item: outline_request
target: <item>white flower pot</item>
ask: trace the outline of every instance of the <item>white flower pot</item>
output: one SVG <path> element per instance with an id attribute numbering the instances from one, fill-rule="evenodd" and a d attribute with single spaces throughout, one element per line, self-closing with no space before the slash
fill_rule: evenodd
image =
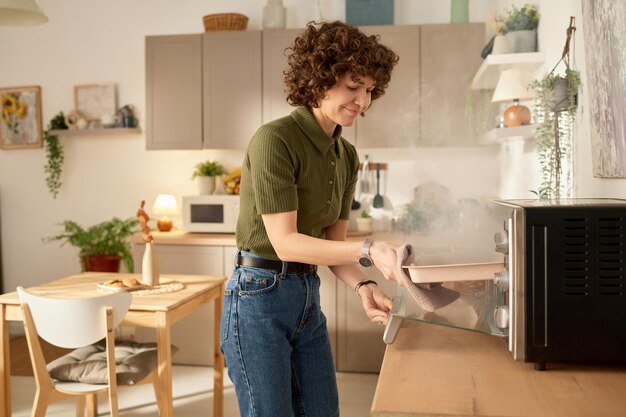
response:
<path id="1" fill-rule="evenodd" d="M 213 194 L 215 190 L 216 184 L 216 176 L 204 176 L 202 177 L 196 177 L 196 182 L 197 190 L 200 195 Z"/>
<path id="2" fill-rule="evenodd" d="M 522 30 L 518 31 L 509 32 L 505 35 L 508 45 L 509 52 L 514 53 L 537 52 L 537 30 Z"/>
<path id="3" fill-rule="evenodd" d="M 373 231 L 373 218 L 364 218 L 360 217 L 356 219 L 357 226 L 357 230 L 361 232 L 365 232 L 370 233 Z"/>

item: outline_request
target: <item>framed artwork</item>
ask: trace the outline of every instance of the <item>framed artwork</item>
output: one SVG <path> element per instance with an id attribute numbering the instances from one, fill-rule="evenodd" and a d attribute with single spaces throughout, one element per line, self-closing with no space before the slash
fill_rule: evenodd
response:
<path id="1" fill-rule="evenodd" d="M 40 148 L 43 144 L 41 102 L 41 90 L 40 86 L 0 88 L 0 95 L 2 111 L 2 117 L 0 120 L 0 149 L 6 149 L 33 148 Z"/>
<path id="2" fill-rule="evenodd" d="M 117 109 L 116 96 L 116 89 L 114 84 L 99 85 L 97 84 L 89 84 L 87 85 L 78 85 L 74 87 L 74 94 L 75 110 L 79 112 L 82 117 L 89 121 L 101 121 L 102 115 L 115 115 Z"/>
<path id="3" fill-rule="evenodd" d="M 584 25 L 585 50 L 587 69 L 587 80 L 589 95 L 591 125 L 590 130 L 591 135 L 593 175 L 597 178 L 626 178 L 626 50 L 625 46 L 626 32 L 626 0 L 582 0 L 583 21 L 594 23 Z"/>

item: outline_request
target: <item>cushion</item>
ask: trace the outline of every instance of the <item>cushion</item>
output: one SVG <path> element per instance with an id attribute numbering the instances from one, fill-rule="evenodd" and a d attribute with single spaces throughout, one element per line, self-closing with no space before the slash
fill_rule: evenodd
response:
<path id="1" fill-rule="evenodd" d="M 104 340 L 93 345 L 77 349 L 51 362 L 47 365 L 50 376 L 56 380 L 88 383 L 93 384 L 107 384 L 107 367 L 105 345 Z M 132 385 L 144 379 L 157 367 L 157 347 L 155 343 L 117 342 L 115 348 L 117 384 L 122 385 Z M 172 354 L 179 349 L 172 345 Z"/>

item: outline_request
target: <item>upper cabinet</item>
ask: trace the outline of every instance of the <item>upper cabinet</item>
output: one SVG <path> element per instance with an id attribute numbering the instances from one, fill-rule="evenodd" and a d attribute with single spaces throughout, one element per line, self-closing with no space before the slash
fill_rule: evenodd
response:
<path id="1" fill-rule="evenodd" d="M 497 109 L 490 105 L 490 99 L 483 94 L 472 92 L 471 87 L 473 77 L 483 61 L 480 54 L 485 42 L 484 23 L 471 23 L 467 24 L 441 24 L 421 25 L 420 62 L 421 71 L 420 78 L 420 130 L 418 146 L 465 146 L 478 144 L 474 130 L 485 124 L 493 125 Z"/>
<path id="2" fill-rule="evenodd" d="M 202 35 L 176 35 L 174 36 L 151 36 L 146 39 L 146 149 L 202 149 Z"/>
<path id="3" fill-rule="evenodd" d="M 356 127 L 357 132 L 356 145 L 360 148 L 398 148 L 415 146 L 419 133 L 420 116 L 419 112 L 420 94 L 419 90 L 420 70 L 420 26 L 414 25 L 399 25 L 397 26 L 366 26 L 361 28 L 367 35 L 380 34 L 380 42 L 394 50 L 399 56 L 399 61 L 392 73 L 390 84 L 384 95 L 373 102 L 370 109 L 365 112 L 365 116 L 357 118 Z"/>
<path id="4" fill-rule="evenodd" d="M 261 124 L 289 114 L 294 110 L 286 101 L 283 73 L 287 65 L 286 50 L 303 29 L 275 29 L 263 31 L 210 32 L 194 35 L 150 36 L 146 38 L 146 131 L 147 149 L 245 149 L 250 138 Z M 419 146 L 465 146 L 478 144 L 477 135 L 473 135 L 473 130 L 486 131 L 493 123 L 496 112 L 485 108 L 489 101 L 481 91 L 471 89 L 472 78 L 482 64 L 480 52 L 485 43 L 484 23 L 463 24 L 363 26 L 364 33 L 380 35 L 381 42 L 393 49 L 400 57 L 385 95 L 375 101 L 363 117 L 356 118 L 355 126 L 344 128 L 342 136 L 360 148 L 403 148 Z"/>
<path id="5" fill-rule="evenodd" d="M 262 120 L 261 115 L 261 31 L 243 31 L 239 32 L 211 32 L 195 35 L 151 36 L 146 38 L 146 100 L 147 104 L 146 149 L 200 149 L 204 148 L 243 149 Z"/>
<path id="6" fill-rule="evenodd" d="M 203 104 L 204 148 L 244 149 L 254 133 L 262 123 L 261 90 L 262 85 L 260 68 L 262 60 L 261 51 L 261 31 L 242 31 L 240 32 L 208 32 L 203 35 Z"/>

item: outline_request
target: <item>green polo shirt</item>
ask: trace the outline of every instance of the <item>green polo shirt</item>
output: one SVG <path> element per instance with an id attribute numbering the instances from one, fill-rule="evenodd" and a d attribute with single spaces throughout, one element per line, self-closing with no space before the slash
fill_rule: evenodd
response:
<path id="1" fill-rule="evenodd" d="M 327 136 L 306 107 L 299 107 L 289 115 L 261 126 L 251 139 L 244 159 L 240 189 L 240 211 L 237 224 L 236 239 L 239 250 L 248 251 L 269 259 L 279 259 L 268 238 L 261 215 L 265 214 L 297 211 L 297 232 L 318 238 L 325 238 L 324 229 L 340 219 L 349 219 L 351 205 L 357 180 L 359 160 L 355 147 L 341 136 L 341 127 L 338 126 L 332 139 Z"/>

